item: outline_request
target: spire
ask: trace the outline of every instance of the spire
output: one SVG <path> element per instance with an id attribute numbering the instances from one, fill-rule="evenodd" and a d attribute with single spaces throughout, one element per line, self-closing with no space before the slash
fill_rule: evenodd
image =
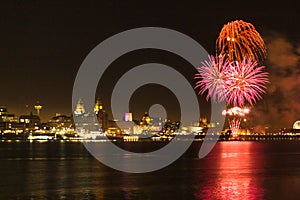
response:
<path id="1" fill-rule="evenodd" d="M 103 108 L 102 102 L 101 101 L 99 97 L 98 97 L 95 104 L 94 111 L 97 115 L 98 114 L 100 110 L 104 109 Z"/>

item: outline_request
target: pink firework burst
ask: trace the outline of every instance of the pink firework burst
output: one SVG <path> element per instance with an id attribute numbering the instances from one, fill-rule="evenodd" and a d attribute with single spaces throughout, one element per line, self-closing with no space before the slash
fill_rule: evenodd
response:
<path id="1" fill-rule="evenodd" d="M 203 95 L 207 91 L 208 93 L 205 100 L 207 100 L 211 97 L 215 101 L 222 101 L 226 100 L 227 104 L 228 105 L 232 104 L 234 106 L 243 106 L 247 101 L 251 106 L 258 100 L 262 99 L 261 94 L 265 93 L 266 88 L 266 84 L 269 82 L 268 73 L 264 71 L 265 66 L 257 66 L 257 61 L 253 61 L 250 57 L 249 59 L 244 58 L 242 62 L 234 61 L 230 62 L 226 59 L 212 56 L 210 56 L 208 61 L 202 62 L 202 67 L 198 68 L 198 72 L 200 72 L 195 75 L 195 79 L 201 79 L 196 84 L 195 89 L 200 88 L 199 94 Z"/>
<path id="2" fill-rule="evenodd" d="M 241 63 L 234 61 L 230 63 L 226 71 L 225 76 L 224 82 L 225 81 L 226 95 L 227 104 L 233 104 L 233 106 L 243 106 L 247 101 L 251 106 L 258 100 L 262 99 L 261 93 L 265 93 L 266 87 L 266 83 L 269 83 L 268 73 L 263 71 L 265 67 L 263 66 L 257 66 L 257 61 L 253 61 L 250 57 L 249 59 L 244 58 Z"/>
<path id="3" fill-rule="evenodd" d="M 202 65 L 198 70 L 199 74 L 198 72 L 195 76 L 195 79 L 202 79 L 198 81 L 197 81 L 194 89 L 200 88 L 199 93 L 199 94 L 203 95 L 207 90 L 208 93 L 206 99 L 207 101 L 210 97 L 215 101 L 224 101 L 226 98 L 225 93 L 226 95 L 226 91 L 225 80 L 226 78 L 224 73 L 229 66 L 229 64 L 228 59 L 211 56 L 209 56 L 209 60 L 201 63 Z"/>

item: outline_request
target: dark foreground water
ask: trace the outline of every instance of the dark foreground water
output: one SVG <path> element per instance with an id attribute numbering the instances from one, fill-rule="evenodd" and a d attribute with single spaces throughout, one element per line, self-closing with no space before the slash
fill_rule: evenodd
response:
<path id="1" fill-rule="evenodd" d="M 0 199 L 157 199 L 269 199 L 300 199 L 300 141 L 240 142 L 227 142 L 219 142 L 208 156 L 203 159 L 198 159 L 197 155 L 201 142 L 194 142 L 189 150 L 178 161 L 163 169 L 155 172 L 143 174 L 129 174 L 116 171 L 101 164 L 89 154 L 81 143 L 61 142 L 32 143 L 26 142 L 0 142 Z M 154 143 L 146 142 L 144 143 L 129 143 L 139 148 L 149 148 Z"/>

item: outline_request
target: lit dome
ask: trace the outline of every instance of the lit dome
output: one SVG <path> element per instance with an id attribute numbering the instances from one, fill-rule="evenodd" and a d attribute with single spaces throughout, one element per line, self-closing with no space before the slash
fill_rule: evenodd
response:
<path id="1" fill-rule="evenodd" d="M 300 120 L 296 121 L 293 125 L 293 129 L 300 129 Z"/>

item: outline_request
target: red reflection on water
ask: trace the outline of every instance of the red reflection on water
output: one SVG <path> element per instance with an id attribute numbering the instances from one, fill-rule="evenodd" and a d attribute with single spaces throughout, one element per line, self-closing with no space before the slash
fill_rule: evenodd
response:
<path id="1" fill-rule="evenodd" d="M 261 186 L 262 179 L 258 176 L 263 169 L 262 157 L 252 146 L 255 143 L 249 142 L 221 142 L 215 147 L 217 147 L 207 159 L 203 161 L 205 163 L 209 165 L 205 169 L 208 174 L 202 174 L 205 178 L 205 183 L 203 187 L 198 189 L 195 195 L 197 199 L 244 199 L 242 200 L 251 199 L 262 199 L 264 191 Z"/>

